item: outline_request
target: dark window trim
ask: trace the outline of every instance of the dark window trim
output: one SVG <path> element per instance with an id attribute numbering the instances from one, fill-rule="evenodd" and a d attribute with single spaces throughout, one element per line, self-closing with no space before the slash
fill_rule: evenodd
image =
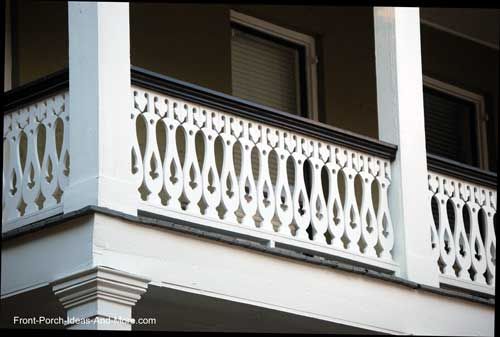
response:
<path id="1" fill-rule="evenodd" d="M 288 47 L 297 50 L 298 54 L 299 72 L 298 71 L 299 79 L 299 92 L 298 94 L 300 98 L 299 115 L 308 118 L 312 113 L 308 110 L 308 105 L 309 103 L 306 73 L 306 67 L 305 46 L 295 43 L 274 35 L 272 33 L 268 33 L 231 21 L 231 29 L 235 29 L 262 39 Z"/>
<path id="2" fill-rule="evenodd" d="M 394 160 L 397 152 L 397 146 L 386 142 L 345 130 L 323 123 L 268 107 L 196 85 L 153 72 L 136 66 L 131 66 L 131 80 L 132 84 L 153 90 L 182 99 L 187 100 L 242 117 L 267 124 L 271 126 L 285 129 L 338 145 L 343 146 L 385 159 Z M 18 87 L 3 94 L 3 111 L 6 112 L 63 89 L 67 89 L 69 84 L 68 69 L 66 68 L 55 73 Z"/>

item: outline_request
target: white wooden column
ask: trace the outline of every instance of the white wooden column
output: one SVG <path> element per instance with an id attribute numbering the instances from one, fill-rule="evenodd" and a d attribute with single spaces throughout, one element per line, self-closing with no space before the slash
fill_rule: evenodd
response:
<path id="1" fill-rule="evenodd" d="M 70 2 L 68 4 L 69 55 L 70 133 L 70 182 L 64 197 L 64 211 L 68 212 L 90 205 L 97 205 L 132 214 L 136 212 L 135 202 L 138 193 L 131 179 L 131 149 L 135 134 L 135 125 L 129 121 L 132 107 L 130 76 L 129 7 L 129 3 L 95 2 Z"/>
<path id="2" fill-rule="evenodd" d="M 389 197 L 395 232 L 395 241 L 394 254 L 401 267 L 401 276 L 415 282 L 438 287 L 438 274 L 431 252 L 431 234 L 429 220 L 432 215 L 427 195 L 427 170 L 424 121 L 419 8 L 374 7 L 374 16 L 378 113 L 379 139 L 398 145 L 397 157 L 392 166 L 392 182 Z"/>
<path id="3" fill-rule="evenodd" d="M 102 330 L 131 330 L 133 322 L 132 313 L 132 308 L 146 291 L 150 280 L 139 276 L 104 267 L 96 267 L 59 280 L 53 283 L 53 289 L 54 293 L 67 311 L 67 319 L 66 328 L 71 329 Z"/>

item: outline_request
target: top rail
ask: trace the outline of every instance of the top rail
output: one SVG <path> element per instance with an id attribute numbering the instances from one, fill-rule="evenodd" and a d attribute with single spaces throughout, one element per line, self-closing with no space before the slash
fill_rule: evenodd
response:
<path id="1" fill-rule="evenodd" d="M 397 146 L 369 137 L 361 135 L 305 118 L 212 90 L 163 75 L 139 67 L 131 66 L 132 85 L 134 84 L 179 98 L 185 99 L 240 116 L 292 131 L 308 135 L 325 141 L 344 146 L 386 159 L 394 160 L 397 150 Z M 5 113 L 63 89 L 67 89 L 69 85 L 69 72 L 66 68 L 49 75 L 13 89 L 3 94 L 3 112 Z"/>

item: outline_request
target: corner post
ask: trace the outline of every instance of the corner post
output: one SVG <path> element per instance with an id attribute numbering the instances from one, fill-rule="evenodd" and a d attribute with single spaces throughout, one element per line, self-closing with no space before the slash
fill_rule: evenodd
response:
<path id="1" fill-rule="evenodd" d="M 431 211 L 427 195 L 427 167 L 424 119 L 419 8 L 374 7 L 374 22 L 379 139 L 398 145 L 397 155 L 392 167 L 392 184 L 389 193 L 389 199 L 395 232 L 394 256 L 401 266 L 401 276 L 418 283 L 433 286 L 439 286 L 437 269 L 432 256 L 430 223 Z"/>
<path id="2" fill-rule="evenodd" d="M 100 206 L 135 215 L 136 211 L 137 190 L 133 182 L 131 170 L 131 154 L 132 142 L 135 136 L 135 127 L 130 121 L 132 107 L 130 65 L 129 6 L 127 2 L 118 3 L 104 2 L 77 2 L 69 1 L 68 7 L 69 49 L 69 100 L 71 124 L 69 132 L 71 162 L 69 184 L 64 196 L 64 213 L 70 212 L 91 205 Z"/>

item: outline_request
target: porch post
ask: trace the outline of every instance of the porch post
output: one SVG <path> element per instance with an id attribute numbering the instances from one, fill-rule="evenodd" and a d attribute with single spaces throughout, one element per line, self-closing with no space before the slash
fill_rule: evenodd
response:
<path id="1" fill-rule="evenodd" d="M 389 197 L 395 231 L 394 255 L 401 266 L 401 276 L 415 282 L 433 286 L 439 286 L 436 266 L 432 256 L 430 220 L 431 210 L 427 195 L 427 169 L 424 120 L 419 8 L 374 7 L 374 20 L 379 139 L 398 145 L 397 155 L 392 167 L 392 182 Z"/>
<path id="2" fill-rule="evenodd" d="M 64 212 L 76 210 L 89 205 L 96 205 L 135 215 L 136 209 L 134 202 L 138 192 L 131 179 L 131 155 L 132 141 L 135 134 L 135 125 L 129 122 L 132 107 L 130 75 L 129 8 L 129 3 L 95 2 L 77 2 L 69 1 L 68 7 L 69 49 L 69 64 L 70 150 L 70 171 L 69 184 L 64 196 Z"/>
<path id="3" fill-rule="evenodd" d="M 53 291 L 67 311 L 67 321 L 66 328 L 71 329 L 100 330 L 131 330 L 133 322 L 132 313 L 132 308 L 146 291 L 150 280 L 139 276 L 104 267 L 96 267 L 59 280 L 53 283 Z"/>

